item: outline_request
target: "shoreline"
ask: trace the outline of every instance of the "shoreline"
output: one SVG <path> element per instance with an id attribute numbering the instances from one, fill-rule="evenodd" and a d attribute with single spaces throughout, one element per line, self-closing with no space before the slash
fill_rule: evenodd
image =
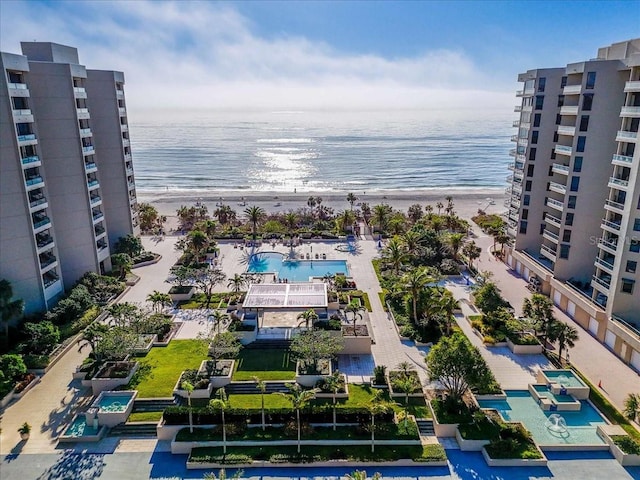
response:
<path id="1" fill-rule="evenodd" d="M 174 193 L 170 192 L 137 193 L 138 203 L 150 203 L 158 210 L 159 214 L 167 216 L 167 228 L 172 229 L 177 225 L 176 210 L 183 205 L 192 205 L 199 201 L 208 206 L 209 214 L 213 214 L 220 202 L 235 210 L 239 218 L 243 217 L 243 210 L 252 206 L 259 206 L 269 213 L 283 213 L 307 207 L 307 199 L 312 196 L 322 198 L 322 205 L 333 208 L 334 213 L 352 208 L 346 198 L 348 192 L 327 191 L 290 193 L 248 191 L 244 192 L 214 191 L 188 193 L 187 192 Z M 488 188 L 475 190 L 437 189 L 428 189 L 417 191 L 354 192 L 357 197 L 354 209 L 363 201 L 372 206 L 384 203 L 405 213 L 410 206 L 417 203 L 423 206 L 431 205 L 435 213 L 437 201 L 446 204 L 445 196 L 453 196 L 454 210 L 458 216 L 468 219 L 477 214 L 479 208 L 488 213 L 499 214 L 505 212 L 504 200 L 508 197 L 502 188 L 492 189 Z"/>

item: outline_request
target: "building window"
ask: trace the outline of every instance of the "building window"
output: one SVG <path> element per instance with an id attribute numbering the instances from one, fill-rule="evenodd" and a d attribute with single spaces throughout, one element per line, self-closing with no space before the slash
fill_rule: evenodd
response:
<path id="1" fill-rule="evenodd" d="M 568 259 L 569 257 L 569 255 L 570 245 L 566 244 L 561 244 L 560 247 L 560 258 L 564 259 Z"/>
<path id="2" fill-rule="evenodd" d="M 640 240 L 632 239 L 630 243 L 630 252 L 635 253 L 640 253 Z"/>
<path id="3" fill-rule="evenodd" d="M 562 241 L 568 243 L 570 243 L 571 239 L 571 230 L 564 230 L 563 234 L 563 238 Z"/>
<path id="4" fill-rule="evenodd" d="M 583 157 L 581 156 L 576 156 L 575 158 L 574 156 L 574 161 L 573 172 L 581 172 L 583 160 Z"/>
<path id="5" fill-rule="evenodd" d="M 528 179 L 525 183 L 525 191 L 530 192 L 532 187 L 532 182 L 529 180 Z"/>
<path id="6" fill-rule="evenodd" d="M 528 220 L 528 209 L 523 209 L 522 211 L 521 218 L 524 220 Z"/>
<path id="7" fill-rule="evenodd" d="M 635 220 L 634 218 L 634 223 L 633 230 L 636 231 L 640 231 L 640 218 L 636 218 Z"/>
<path id="8" fill-rule="evenodd" d="M 532 177 L 534 173 L 534 165 L 528 165 L 527 170 L 527 176 Z"/>
<path id="9" fill-rule="evenodd" d="M 557 107 L 561 107 L 565 105 L 564 104 L 565 96 L 564 95 L 560 95 L 558 96 Z"/>
<path id="10" fill-rule="evenodd" d="M 571 226 L 573 225 L 574 215 L 573 213 L 567 213 L 565 219 L 565 225 L 567 226 Z"/>
<path id="11" fill-rule="evenodd" d="M 527 221 L 520 221 L 520 226 L 519 233 L 524 234 L 526 234 L 527 230 Z"/>
<path id="12" fill-rule="evenodd" d="M 556 154 L 555 150 L 552 150 L 550 156 L 551 160 L 555 160 L 556 158 Z"/>
<path id="13" fill-rule="evenodd" d="M 524 146 L 518 145 L 516 149 L 517 153 L 518 154 L 520 155 L 525 154 L 526 148 Z"/>
<path id="14" fill-rule="evenodd" d="M 632 294 L 633 292 L 635 281 L 631 279 L 622 278 L 622 281 L 621 292 L 624 293 Z"/>
<path id="15" fill-rule="evenodd" d="M 573 195 L 570 195 L 568 198 L 568 208 L 575 209 L 577 197 Z"/>
<path id="16" fill-rule="evenodd" d="M 536 148 L 530 148 L 529 153 L 529 160 L 531 161 L 535 161 L 536 155 Z"/>
<path id="17" fill-rule="evenodd" d="M 540 225 L 540 229 L 539 233 L 541 236 L 544 232 L 546 228 L 546 223 L 545 225 L 544 223 Z"/>
<path id="18" fill-rule="evenodd" d="M 542 77 L 538 79 L 538 92 L 544 92 L 545 90 L 546 81 L 546 77 Z"/>
<path id="19" fill-rule="evenodd" d="M 523 200 L 523 205 L 528 206 L 529 206 L 530 202 L 530 195 L 524 195 Z"/>
<path id="20" fill-rule="evenodd" d="M 637 269 L 637 261 L 633 261 L 629 260 L 626 264 L 625 272 L 635 274 Z"/>
<path id="21" fill-rule="evenodd" d="M 575 192 L 577 192 L 579 188 L 580 177 L 577 177 L 575 176 L 571 178 L 570 191 Z"/>
<path id="22" fill-rule="evenodd" d="M 584 136 L 579 136 L 577 141 L 576 150 L 578 152 L 584 152 L 585 148 L 586 141 L 586 137 Z"/>
<path id="23" fill-rule="evenodd" d="M 561 83 L 560 87 L 563 88 L 566 86 L 568 78 L 567 76 L 563 76 L 561 79 Z"/>
<path id="24" fill-rule="evenodd" d="M 539 132 L 536 130 L 535 129 L 532 133 L 531 142 L 533 144 L 537 144 L 538 142 L 538 138 Z"/>
<path id="25" fill-rule="evenodd" d="M 586 83 L 585 88 L 589 89 L 593 89 L 595 85 L 596 77 L 596 72 L 588 72 L 587 75 L 587 79 Z"/>
<path id="26" fill-rule="evenodd" d="M 535 110 L 539 110 L 543 109 L 544 100 L 544 96 L 542 95 L 536 95 L 535 100 Z"/>
<path id="27" fill-rule="evenodd" d="M 594 94 L 588 93 L 590 94 L 583 94 L 583 99 L 582 110 L 585 111 L 590 111 L 592 108 Z"/>
<path id="28" fill-rule="evenodd" d="M 556 120 L 555 124 L 558 125 L 562 124 L 561 123 L 562 116 L 559 114 L 556 115 Z"/>
<path id="29" fill-rule="evenodd" d="M 579 127 L 579 131 L 584 132 L 588 131 L 589 117 L 588 115 L 582 115 L 581 118 Z"/>
<path id="30" fill-rule="evenodd" d="M 535 127 L 539 127 L 540 125 L 541 119 L 541 115 L 540 113 L 536 113 L 535 115 L 534 113 L 534 119 L 533 126 Z"/>

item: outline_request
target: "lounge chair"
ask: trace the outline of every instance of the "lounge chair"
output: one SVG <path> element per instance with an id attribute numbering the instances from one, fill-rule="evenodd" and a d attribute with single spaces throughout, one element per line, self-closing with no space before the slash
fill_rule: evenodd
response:
<path id="1" fill-rule="evenodd" d="M 322 255 L 322 259 L 325 260 L 326 260 L 327 256 L 326 258 L 326 253 L 323 253 Z"/>
<path id="2" fill-rule="evenodd" d="M 306 253 L 306 257 L 305 257 L 307 260 L 310 259 L 310 254 L 308 253 Z"/>
<path id="3" fill-rule="evenodd" d="M 317 252 L 315 255 L 315 259 L 319 259 L 319 255 Z"/>

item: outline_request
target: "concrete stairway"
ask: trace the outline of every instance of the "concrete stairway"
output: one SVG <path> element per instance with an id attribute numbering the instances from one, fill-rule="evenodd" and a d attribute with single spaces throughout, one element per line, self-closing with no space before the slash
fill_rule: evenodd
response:
<path id="1" fill-rule="evenodd" d="M 418 427 L 420 436 L 435 436 L 435 432 L 434 427 L 433 420 L 429 419 L 416 419 L 416 423 Z"/>

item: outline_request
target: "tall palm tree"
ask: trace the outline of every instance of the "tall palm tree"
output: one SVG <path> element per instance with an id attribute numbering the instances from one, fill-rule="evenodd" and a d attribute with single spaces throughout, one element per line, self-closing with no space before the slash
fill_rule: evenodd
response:
<path id="1" fill-rule="evenodd" d="M 351 193 L 348 193 L 346 198 L 350 205 L 351 210 L 353 210 L 353 206 L 358 199 L 358 198 L 354 193 L 350 192 Z"/>
<path id="2" fill-rule="evenodd" d="M 342 232 L 346 231 L 347 227 L 349 227 L 353 225 L 356 219 L 355 214 L 352 210 L 346 210 L 340 213 L 339 213 L 336 219 L 336 224 L 339 231 Z"/>
<path id="3" fill-rule="evenodd" d="M 459 308 L 459 303 L 453 296 L 450 290 L 445 290 L 442 293 L 438 303 L 444 315 L 446 328 L 446 335 L 450 337 L 451 331 L 451 327 L 454 320 L 453 312 Z"/>
<path id="4" fill-rule="evenodd" d="M 553 335 L 556 339 L 558 343 L 558 352 L 559 360 L 562 361 L 562 354 L 565 349 L 573 348 L 575 346 L 575 342 L 579 339 L 579 334 L 577 329 L 571 325 L 562 322 L 558 322 L 554 328 L 554 333 Z"/>
<path id="5" fill-rule="evenodd" d="M 223 438 L 223 453 L 225 456 L 227 452 L 226 437 L 226 433 L 225 410 L 227 409 L 228 405 L 226 393 L 224 387 L 219 389 L 217 394 L 218 398 L 212 399 L 209 401 L 209 405 L 213 408 L 219 408 L 221 411 L 222 428 Z"/>
<path id="6" fill-rule="evenodd" d="M 626 418 L 632 421 L 636 421 L 636 420 L 640 415 L 640 394 L 630 393 L 627 397 L 624 402 L 624 410 L 623 412 Z"/>
<path id="7" fill-rule="evenodd" d="M 333 405 L 333 429 L 335 432 L 337 426 L 336 403 L 336 396 L 342 385 L 342 374 L 336 369 L 331 376 L 325 377 L 324 382 L 325 387 L 329 389 L 332 393 Z"/>
<path id="8" fill-rule="evenodd" d="M 209 247 L 209 238 L 206 233 L 200 230 L 192 230 L 188 235 L 188 251 L 198 260 Z"/>
<path id="9" fill-rule="evenodd" d="M 420 291 L 427 285 L 436 281 L 436 277 L 426 268 L 422 266 L 409 271 L 402 277 L 402 284 L 404 288 L 406 288 L 411 296 L 414 323 L 418 325 L 417 299 Z"/>
<path id="10" fill-rule="evenodd" d="M 460 249 L 461 249 L 464 244 L 464 239 L 465 235 L 461 233 L 453 233 L 446 236 L 445 241 L 444 250 L 451 255 L 453 260 L 457 262 Z"/>
<path id="11" fill-rule="evenodd" d="M 433 212 L 433 206 L 429 205 L 427 205 L 425 206 L 425 210 L 426 212 L 428 217 L 431 217 Z"/>
<path id="12" fill-rule="evenodd" d="M 215 327 L 217 333 L 221 332 L 220 331 L 220 326 L 223 322 L 230 318 L 229 315 L 220 310 L 216 309 L 210 314 L 208 318 L 212 321 Z"/>
<path id="13" fill-rule="evenodd" d="M 298 383 L 292 384 L 287 384 L 290 393 L 283 393 L 279 392 L 279 394 L 285 397 L 291 402 L 292 406 L 296 413 L 297 429 L 297 452 L 299 455 L 301 448 L 301 431 L 300 410 L 310 402 L 315 396 L 317 389 L 305 390 L 304 391 Z"/>
<path id="14" fill-rule="evenodd" d="M 422 238 L 420 234 L 414 230 L 408 230 L 402 237 L 402 243 L 404 244 L 405 248 L 407 254 L 414 258 L 419 257 L 422 247 Z"/>
<path id="15" fill-rule="evenodd" d="M 153 292 L 146 296 L 146 300 L 152 304 L 152 308 L 155 313 L 160 313 L 163 307 L 172 305 L 172 300 L 170 295 L 166 293 L 159 292 L 158 290 L 154 290 Z"/>
<path id="16" fill-rule="evenodd" d="M 384 232 L 386 228 L 390 213 L 390 206 L 383 204 L 378 204 L 373 207 L 373 217 L 380 231 Z"/>
<path id="17" fill-rule="evenodd" d="M 537 336 L 539 332 L 542 332 L 543 346 L 546 349 L 550 328 L 556 320 L 553 311 L 553 305 L 550 299 L 544 295 L 535 293 L 530 298 L 525 299 L 523 305 L 523 315 L 530 318 L 534 322 L 536 334 Z"/>
<path id="18" fill-rule="evenodd" d="M 227 284 L 227 287 L 232 288 L 233 293 L 239 293 L 246 286 L 248 282 L 246 277 L 237 273 L 232 277 L 230 278 Z"/>
<path id="19" fill-rule="evenodd" d="M 314 322 L 318 320 L 319 317 L 317 313 L 314 309 L 309 309 L 297 315 L 297 320 L 301 320 L 298 325 L 298 326 L 304 323 L 307 330 L 311 330 L 313 328 Z"/>
<path id="20" fill-rule="evenodd" d="M 393 383 L 393 389 L 405 394 L 405 400 L 404 407 L 405 405 L 404 425 L 406 429 L 408 413 L 408 408 L 409 394 L 413 392 L 420 387 L 420 383 L 416 376 L 409 374 L 398 377 Z"/>
<path id="21" fill-rule="evenodd" d="M 405 246 L 397 237 L 393 237 L 387 244 L 382 253 L 382 257 L 384 262 L 391 266 L 395 275 L 397 276 L 406 259 L 407 253 Z"/>
<path id="22" fill-rule="evenodd" d="M 215 210 L 213 214 L 218 220 L 221 225 L 225 225 L 230 222 L 234 219 L 236 215 L 229 205 L 222 205 Z"/>
<path id="23" fill-rule="evenodd" d="M 194 385 L 188 381 L 184 380 L 181 385 L 183 390 L 187 391 L 188 405 L 188 409 L 189 425 L 190 433 L 193 433 L 193 420 L 192 411 L 191 396 L 194 390 Z"/>
<path id="24" fill-rule="evenodd" d="M 357 336 L 357 332 L 356 327 L 358 318 L 363 319 L 363 313 L 365 309 L 359 302 L 352 300 L 345 309 L 345 315 L 350 312 L 353 316 L 353 324 L 354 336 Z"/>
<path id="25" fill-rule="evenodd" d="M 438 211 L 438 215 L 440 215 L 441 211 L 441 210 L 444 206 L 442 202 L 440 201 L 439 200 L 436 204 L 436 207 Z"/>
<path id="26" fill-rule="evenodd" d="M 371 452 L 373 453 L 375 449 L 375 416 L 382 414 L 387 412 L 390 407 L 389 403 L 383 399 L 381 390 L 376 390 L 370 401 L 366 407 L 370 413 L 371 419 L 371 423 L 370 427 L 371 433 Z"/>
<path id="27" fill-rule="evenodd" d="M 480 257 L 482 251 L 480 247 L 479 248 L 475 242 L 472 240 L 464 244 L 463 248 L 463 252 L 469 260 L 469 267 L 473 268 L 473 262 Z"/>
<path id="28" fill-rule="evenodd" d="M 5 341 L 8 345 L 8 330 L 10 321 L 23 313 L 24 309 L 24 301 L 21 299 L 12 300 L 13 294 L 12 284 L 7 279 L 2 279 L 0 282 L 0 318 L 4 326 Z"/>
<path id="29" fill-rule="evenodd" d="M 310 196 L 307 201 L 307 205 L 309 208 L 311 212 L 312 217 L 314 209 L 317 204 L 316 199 L 314 196 Z"/>
<path id="30" fill-rule="evenodd" d="M 111 255 L 111 262 L 113 267 L 116 268 L 119 273 L 119 277 L 122 281 L 131 270 L 133 263 L 131 258 L 128 254 L 124 253 L 118 253 Z"/>
<path id="31" fill-rule="evenodd" d="M 284 223 L 285 225 L 288 230 L 290 236 L 293 237 L 293 234 L 296 227 L 298 218 L 295 212 L 290 212 L 284 215 Z"/>
<path id="32" fill-rule="evenodd" d="M 254 242 L 257 235 L 257 226 L 262 220 L 265 217 L 266 213 L 264 209 L 258 206 L 252 206 L 244 210 L 244 212 L 247 218 L 252 225 L 252 235 Z"/>
<path id="33" fill-rule="evenodd" d="M 256 384 L 256 388 L 260 391 L 261 395 L 261 411 L 262 429 L 264 432 L 266 428 L 265 415 L 265 407 L 264 396 L 266 392 L 267 387 L 266 386 L 266 382 L 258 377 L 253 375 L 252 379 Z"/>

